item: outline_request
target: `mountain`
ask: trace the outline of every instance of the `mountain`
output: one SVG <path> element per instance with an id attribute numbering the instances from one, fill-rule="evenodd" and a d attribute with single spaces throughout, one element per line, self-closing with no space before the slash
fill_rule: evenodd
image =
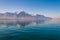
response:
<path id="1" fill-rule="evenodd" d="M 30 21 L 29 20 L 33 21 L 31 20 L 35 21 L 39 21 L 43 20 L 41 21 L 46 20 L 51 20 L 52 18 L 44 16 L 45 15 L 41 15 L 37 14 L 33 16 L 29 14 L 24 11 L 21 11 L 21 12 L 17 14 L 18 13 L 12 13 L 8 12 L 4 13 L 5 14 L 0 13 L 0 19 L 12 19 L 16 20 L 14 19 L 21 20 L 22 20 L 26 21 L 24 20 L 28 21 L 26 20 Z"/>
<path id="2" fill-rule="evenodd" d="M 34 17 L 46 17 L 43 15 L 35 14 L 37 15 Z"/>
<path id="3" fill-rule="evenodd" d="M 6 12 L 5 15 L 11 17 L 15 15 L 15 13 Z"/>
<path id="4" fill-rule="evenodd" d="M 31 16 L 31 15 L 23 11 L 21 11 L 18 15 L 17 13 L 17 17 L 27 17 Z"/>
<path id="5" fill-rule="evenodd" d="M 5 15 L 1 13 L 0 12 L 0 17 Z"/>

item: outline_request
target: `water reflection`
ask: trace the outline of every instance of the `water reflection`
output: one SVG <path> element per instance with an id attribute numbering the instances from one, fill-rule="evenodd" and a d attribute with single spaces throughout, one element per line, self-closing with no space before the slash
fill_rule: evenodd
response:
<path id="1" fill-rule="evenodd" d="M 46 22 L 44 21 L 33 21 L 35 22 L 27 21 L 22 21 L 10 20 L 0 20 L 0 27 L 18 27 L 23 28 L 28 25 L 31 24 L 38 24 Z"/>

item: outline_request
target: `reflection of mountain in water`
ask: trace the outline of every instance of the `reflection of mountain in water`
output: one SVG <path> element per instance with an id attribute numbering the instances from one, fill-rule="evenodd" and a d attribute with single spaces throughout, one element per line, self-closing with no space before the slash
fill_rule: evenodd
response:
<path id="1" fill-rule="evenodd" d="M 37 14 L 35 15 L 31 15 L 23 11 L 21 11 L 21 12 L 17 14 L 18 13 L 12 13 L 8 12 L 4 13 L 5 14 L 0 13 L 0 25 L 4 25 L 8 27 L 11 26 L 17 26 L 22 27 L 23 25 L 23 27 L 27 25 L 34 23 L 33 22 L 37 24 L 45 22 L 47 20 L 53 19 L 49 17 L 44 17 L 46 16 Z"/>
<path id="2" fill-rule="evenodd" d="M 24 27 L 30 24 L 32 24 L 34 23 L 30 21 L 13 21 L 9 20 L 11 21 L 7 20 L 0 20 L 0 26 L 5 25 L 7 27 L 13 26 L 12 27 L 14 26 L 15 27 L 19 26 L 17 27 Z M 37 24 L 45 22 L 46 21 L 35 21 L 37 22 L 33 22 L 36 23 Z"/>

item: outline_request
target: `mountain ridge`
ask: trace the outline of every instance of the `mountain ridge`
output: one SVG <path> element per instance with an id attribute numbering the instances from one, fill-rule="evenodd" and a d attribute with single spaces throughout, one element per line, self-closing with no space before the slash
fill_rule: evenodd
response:
<path id="1" fill-rule="evenodd" d="M 33 16 L 31 14 L 24 12 L 26 11 L 21 11 L 21 12 L 17 14 L 18 13 L 13 13 L 7 12 L 3 14 L 1 12 L 0 17 L 0 19 L 10 19 L 8 20 L 12 19 L 10 20 L 14 19 L 17 20 L 15 19 L 22 20 L 48 20 L 53 19 L 51 17 L 47 17 L 43 15 L 35 14 L 37 15 Z"/>

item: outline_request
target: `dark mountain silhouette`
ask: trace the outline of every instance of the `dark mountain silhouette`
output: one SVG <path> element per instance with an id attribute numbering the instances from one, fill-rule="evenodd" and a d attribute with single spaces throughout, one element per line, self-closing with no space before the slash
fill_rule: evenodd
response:
<path id="1" fill-rule="evenodd" d="M 6 12 L 5 14 L 6 16 L 10 16 L 11 17 L 15 15 L 15 13 Z"/>
<path id="2" fill-rule="evenodd" d="M 24 17 L 31 16 L 31 15 L 23 11 L 21 11 L 18 15 L 17 13 L 17 17 Z"/>

